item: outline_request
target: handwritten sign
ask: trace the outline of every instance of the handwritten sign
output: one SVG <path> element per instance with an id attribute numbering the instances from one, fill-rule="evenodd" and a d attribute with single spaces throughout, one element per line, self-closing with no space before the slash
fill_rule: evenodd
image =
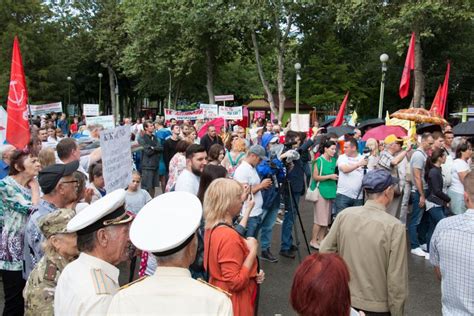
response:
<path id="1" fill-rule="evenodd" d="M 219 116 L 222 117 L 227 120 L 242 120 L 243 116 L 242 110 L 242 106 L 232 107 L 219 106 Z"/>
<path id="2" fill-rule="evenodd" d="M 83 115 L 88 116 L 99 116 L 99 104 L 83 104 Z"/>
<path id="3" fill-rule="evenodd" d="M 203 115 L 204 111 L 203 109 L 200 109 L 192 111 L 178 111 L 169 109 L 165 109 L 165 120 L 168 120 L 175 119 L 179 121 L 186 120 L 192 120 L 203 119 Z"/>
<path id="4" fill-rule="evenodd" d="M 200 109 L 204 110 L 203 111 L 203 118 L 208 119 L 213 119 L 217 117 L 218 117 L 218 108 L 217 104 L 200 104 Z"/>
<path id="5" fill-rule="evenodd" d="M 130 128 L 126 126 L 120 126 L 116 128 L 104 130 L 100 134 L 100 145 L 102 152 L 103 173 L 106 191 L 109 192 L 121 188 L 125 189 L 131 181 L 132 175 L 132 161 L 130 137 L 131 133 Z"/>
<path id="6" fill-rule="evenodd" d="M 292 131 L 303 132 L 309 132 L 310 120 L 309 114 L 296 114 L 292 113 L 291 116 L 291 123 L 290 127 Z"/>
<path id="7" fill-rule="evenodd" d="M 114 119 L 113 115 L 110 115 L 106 116 L 100 116 L 90 117 L 86 117 L 86 124 L 89 125 L 101 125 L 106 129 L 113 129 L 115 126 Z"/>
<path id="8" fill-rule="evenodd" d="M 41 115 L 48 114 L 53 112 L 60 113 L 62 112 L 62 102 L 55 102 L 57 103 L 52 103 L 37 105 L 29 105 L 31 112 L 32 115 Z"/>

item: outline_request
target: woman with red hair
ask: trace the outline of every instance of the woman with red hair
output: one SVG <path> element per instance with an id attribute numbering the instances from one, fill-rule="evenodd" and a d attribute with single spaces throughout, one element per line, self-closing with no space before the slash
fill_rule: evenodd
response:
<path id="1" fill-rule="evenodd" d="M 298 267 L 294 276 L 290 297 L 290 302 L 294 310 L 300 315 L 306 316 L 307 315 L 317 316 L 336 315 L 346 316 L 353 315 L 365 315 L 362 313 L 358 313 L 351 308 L 350 292 L 349 287 L 349 272 L 345 263 L 341 257 L 336 254 L 320 254 L 316 253 L 307 257 Z"/>

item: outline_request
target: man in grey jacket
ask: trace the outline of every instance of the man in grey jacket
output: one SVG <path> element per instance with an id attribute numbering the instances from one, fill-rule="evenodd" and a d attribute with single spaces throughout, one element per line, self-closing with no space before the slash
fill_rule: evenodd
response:
<path id="1" fill-rule="evenodd" d="M 139 140 L 140 145 L 143 146 L 143 153 L 141 165 L 142 167 L 142 188 L 148 191 L 151 197 L 154 197 L 155 187 L 159 187 L 159 181 L 158 166 L 160 157 L 160 153 L 163 151 L 162 147 L 160 143 L 157 139 L 154 134 L 154 124 L 150 121 L 143 122 L 144 134 Z"/>

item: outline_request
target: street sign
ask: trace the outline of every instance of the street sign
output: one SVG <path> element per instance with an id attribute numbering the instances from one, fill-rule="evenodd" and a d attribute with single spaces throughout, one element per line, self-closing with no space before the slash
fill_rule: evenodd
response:
<path id="1" fill-rule="evenodd" d="M 215 98 L 216 103 L 218 101 L 234 101 L 234 95 L 216 95 Z"/>

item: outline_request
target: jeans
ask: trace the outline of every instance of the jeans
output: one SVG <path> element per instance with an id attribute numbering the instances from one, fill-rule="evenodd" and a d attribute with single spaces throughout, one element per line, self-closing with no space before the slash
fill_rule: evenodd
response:
<path id="1" fill-rule="evenodd" d="M 252 237 L 257 238 L 258 232 L 260 228 L 261 220 L 261 215 L 257 216 L 253 216 L 248 218 L 247 227 L 246 234 L 245 232 L 245 237 Z"/>
<path id="2" fill-rule="evenodd" d="M 290 201 L 290 196 L 285 192 L 285 202 L 286 210 L 283 221 L 282 225 L 281 242 L 281 251 L 288 251 L 292 247 L 293 243 L 292 229 L 294 224 L 295 217 L 297 216 L 295 207 L 294 202 L 299 203 L 300 198 L 302 193 L 298 192 L 299 193 L 292 192 L 293 198 L 294 196 L 294 200 Z"/>
<path id="3" fill-rule="evenodd" d="M 339 194 L 336 194 L 335 204 L 334 202 L 335 206 L 336 215 L 346 208 L 356 206 L 362 206 L 363 204 L 363 199 L 354 199 L 338 193 Z"/>
<path id="4" fill-rule="evenodd" d="M 311 162 L 307 162 L 303 164 L 304 168 L 305 178 L 307 188 L 308 187 L 309 187 L 312 176 L 311 178 Z"/>
<path id="5" fill-rule="evenodd" d="M 275 223 L 278 214 L 279 208 L 279 203 L 273 203 L 275 204 L 271 209 L 265 210 L 262 215 L 261 230 L 260 235 L 260 244 L 262 251 L 269 249 L 271 245 L 273 227 Z"/>
<path id="6" fill-rule="evenodd" d="M 412 205 L 412 210 L 408 226 L 408 231 L 411 249 L 419 248 L 420 244 L 418 238 L 418 234 L 417 230 L 422 218 L 424 212 L 424 208 L 419 207 L 420 196 L 419 192 L 416 191 L 411 193 Z"/>
<path id="7" fill-rule="evenodd" d="M 445 218 L 445 211 L 444 207 L 434 207 L 428 210 L 430 222 L 429 220 L 429 228 L 426 237 L 426 238 L 428 250 L 429 253 L 431 238 L 438 222 L 444 218 Z"/>

